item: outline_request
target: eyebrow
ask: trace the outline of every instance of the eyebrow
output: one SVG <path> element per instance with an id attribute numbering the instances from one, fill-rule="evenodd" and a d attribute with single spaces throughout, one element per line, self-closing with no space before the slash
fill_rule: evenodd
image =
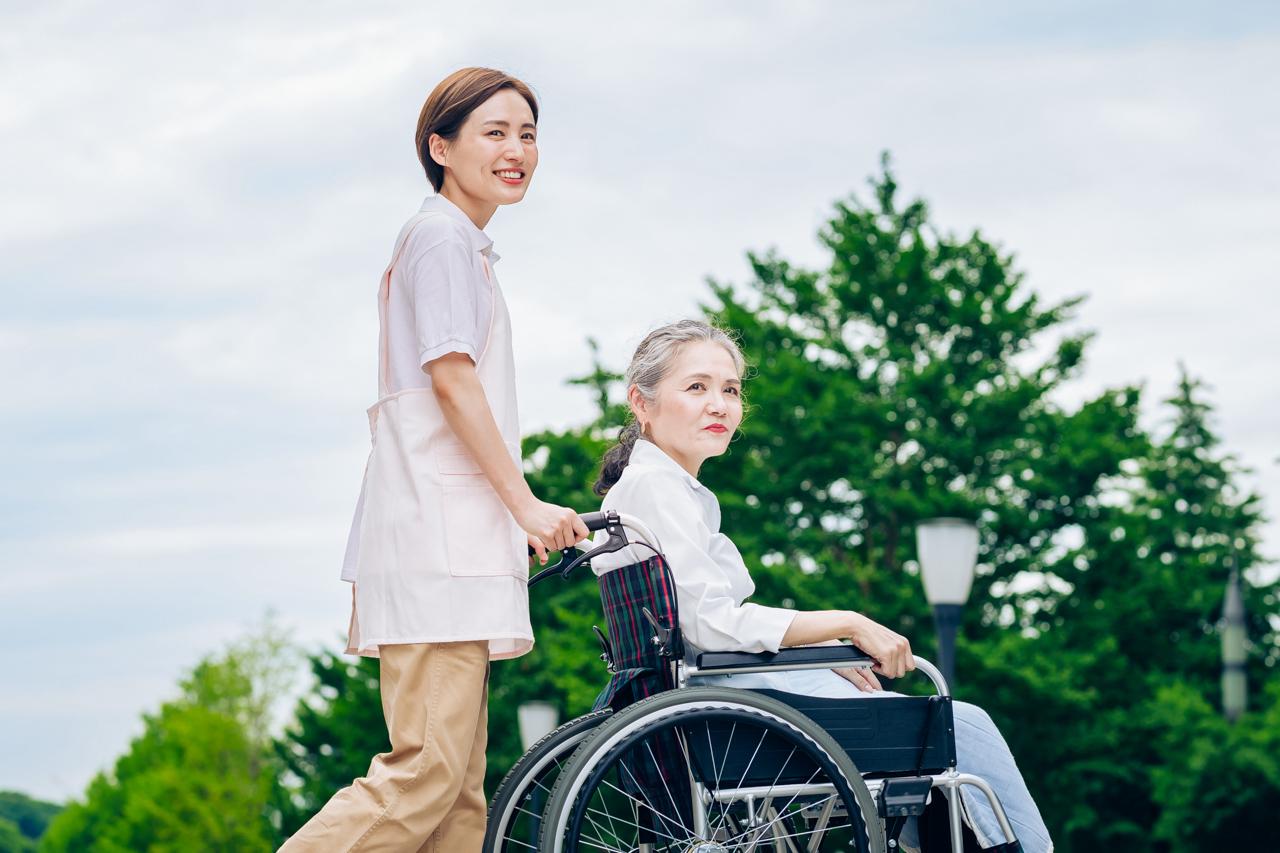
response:
<path id="1" fill-rule="evenodd" d="M 685 377 L 684 381 L 689 381 L 697 379 L 708 380 L 708 381 L 714 379 L 710 374 L 704 373 L 696 373 Z M 739 386 L 743 383 L 738 379 L 730 379 L 726 383 Z"/>
<path id="2" fill-rule="evenodd" d="M 510 126 L 510 123 L 504 120 L 488 120 L 482 123 L 485 125 L 493 125 L 505 128 Z M 522 125 L 522 129 L 536 129 L 536 124 L 527 122 Z"/>

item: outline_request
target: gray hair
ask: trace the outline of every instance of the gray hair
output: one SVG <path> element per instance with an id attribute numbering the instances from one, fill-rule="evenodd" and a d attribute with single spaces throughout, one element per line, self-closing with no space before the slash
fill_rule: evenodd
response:
<path id="1" fill-rule="evenodd" d="M 686 319 L 662 326 L 650 332 L 638 346 L 624 376 L 627 390 L 635 386 L 643 399 L 651 404 L 656 398 L 657 386 L 670 373 L 683 346 L 690 343 L 706 342 L 719 344 L 727 350 L 733 359 L 739 377 L 744 376 L 745 360 L 733 335 L 727 331 L 700 320 Z M 616 445 L 605 453 L 599 476 L 593 488 L 596 495 L 602 496 L 617 482 L 628 463 L 633 447 L 641 432 L 639 423 L 633 419 L 622 431 Z"/>

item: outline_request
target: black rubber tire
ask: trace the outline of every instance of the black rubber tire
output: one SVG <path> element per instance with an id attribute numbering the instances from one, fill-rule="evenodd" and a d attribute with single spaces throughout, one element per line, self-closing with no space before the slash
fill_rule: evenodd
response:
<path id="1" fill-rule="evenodd" d="M 490 803 L 483 849 L 486 853 L 508 853 L 517 849 L 527 851 L 528 843 L 516 847 L 506 843 L 506 831 L 513 813 L 525 800 L 533 781 L 545 781 L 546 762 L 559 758 L 563 761 L 581 744 L 592 731 L 612 715 L 610 708 L 578 717 L 563 724 L 536 742 L 516 763 L 501 781 Z"/>
<path id="2" fill-rule="evenodd" d="M 886 841 L 874 800 L 852 761 L 835 740 L 808 717 L 783 703 L 749 690 L 718 687 L 695 688 L 668 691 L 639 702 L 614 715 L 604 724 L 599 726 L 582 742 L 556 780 L 549 802 L 543 813 L 542 828 L 538 849 L 542 853 L 562 853 L 564 842 L 562 835 L 567 828 L 582 786 L 598 766 L 616 752 L 642 740 L 643 735 L 669 725 L 672 718 L 680 716 L 683 709 L 691 714 L 717 708 L 742 712 L 744 719 L 752 715 L 773 726 L 781 722 L 790 737 L 806 741 L 826 756 L 845 784 L 854 801 L 842 796 L 850 816 L 856 810 L 861 817 L 868 853 L 887 853 Z"/>

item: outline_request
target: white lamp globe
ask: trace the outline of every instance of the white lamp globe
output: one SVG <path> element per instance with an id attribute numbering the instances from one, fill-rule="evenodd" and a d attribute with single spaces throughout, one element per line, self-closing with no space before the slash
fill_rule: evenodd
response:
<path id="1" fill-rule="evenodd" d="M 554 704 L 543 701 L 529 701 L 520 704 L 517 709 L 518 725 L 523 748 L 527 751 L 530 747 L 545 735 L 554 730 L 558 724 L 559 716 L 558 709 Z"/>
<path id="2" fill-rule="evenodd" d="M 917 553 L 927 598 L 932 605 L 963 605 L 969 596 L 976 566 L 979 536 L 977 526 L 970 520 L 944 517 L 924 520 L 916 527 Z"/>

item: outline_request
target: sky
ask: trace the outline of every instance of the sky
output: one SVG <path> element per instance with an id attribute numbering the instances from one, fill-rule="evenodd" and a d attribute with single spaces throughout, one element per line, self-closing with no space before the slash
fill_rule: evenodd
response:
<path id="1" fill-rule="evenodd" d="M 708 281 L 747 282 L 746 252 L 771 249 L 799 265 L 825 262 L 815 236 L 837 200 L 861 192 L 887 149 L 904 193 L 926 197 L 939 227 L 963 235 L 975 229 L 1014 255 L 1028 287 L 1049 301 L 1087 295 L 1071 328 L 1095 331 L 1083 374 L 1058 394 L 1068 409 L 1112 386 L 1143 384 L 1146 425 L 1158 429 L 1181 364 L 1206 383 L 1217 429 L 1275 518 L 1280 494 L 1280 374 L 1275 341 L 1280 260 L 1280 13 L 1263 3 L 757 2 L 546 4 L 16 2 L 0 9 L 0 387 L 0 623 L 15 644 L 0 679 L 0 787 L 58 800 L 74 796 L 121 753 L 191 665 L 257 626 L 269 610 L 307 649 L 340 648 L 350 594 L 337 575 L 369 440 L 364 410 L 376 396 L 376 286 L 397 232 L 428 190 L 411 141 L 422 100 L 440 78 L 461 65 L 498 66 L 530 82 L 541 99 L 540 164 L 525 202 L 499 211 L 487 229 L 503 259 L 498 269 L 514 317 L 523 430 L 583 422 L 593 413 L 590 395 L 563 382 L 589 369 L 588 335 L 599 339 L 606 364 L 620 368 L 649 328 L 696 312 Z M 1280 523 L 1264 527 L 1264 553 L 1280 556 Z"/>

